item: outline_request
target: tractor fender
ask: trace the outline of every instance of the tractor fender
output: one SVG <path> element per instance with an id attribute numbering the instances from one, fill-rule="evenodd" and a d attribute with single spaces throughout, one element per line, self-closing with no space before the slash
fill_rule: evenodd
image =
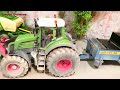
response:
<path id="1" fill-rule="evenodd" d="M 52 51 L 57 48 L 62 47 L 67 47 L 71 48 L 77 52 L 78 54 L 76 46 L 72 43 L 70 44 L 65 44 L 57 45 L 52 48 L 51 48 L 48 50 L 46 50 L 46 55 L 47 55 Z"/>
<path id="2" fill-rule="evenodd" d="M 11 55 L 13 55 L 21 57 L 25 59 L 25 61 L 26 59 L 29 65 L 30 68 L 31 66 L 31 61 L 28 55 L 28 54 L 21 50 L 17 51 L 13 51 L 9 52 L 9 55 L 13 56 Z"/>

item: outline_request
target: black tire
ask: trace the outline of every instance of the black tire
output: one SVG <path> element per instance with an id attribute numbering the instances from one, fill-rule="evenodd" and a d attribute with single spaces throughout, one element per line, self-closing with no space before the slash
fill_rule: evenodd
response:
<path id="1" fill-rule="evenodd" d="M 27 74 L 28 70 L 29 70 L 29 66 L 27 61 L 24 59 L 20 57 L 16 56 L 10 56 L 9 55 L 5 56 L 1 61 L 0 63 L 2 74 L 3 72 L 3 75 L 9 78 L 16 78 L 21 77 Z M 16 72 L 14 71 L 10 71 L 12 67 L 16 66 L 15 65 L 18 65 L 16 67 L 20 70 Z M 14 65 L 14 66 L 10 66 L 10 65 Z"/>
<path id="2" fill-rule="evenodd" d="M 60 47 L 62 48 L 58 48 L 49 53 L 48 57 L 47 55 L 46 65 L 47 63 L 47 68 L 49 72 L 50 73 L 55 76 L 64 77 L 69 76 L 73 74 L 74 74 L 74 73 L 76 70 L 80 61 L 79 55 L 76 53 L 77 52 L 73 50 L 73 49 L 65 47 Z M 55 63 L 59 62 L 59 60 L 63 59 L 61 58 L 65 58 L 69 60 L 72 64 L 71 63 L 71 68 L 65 71 L 61 71 L 57 69 L 56 65 L 58 65 Z"/>
<path id="3" fill-rule="evenodd" d="M 99 68 L 99 66 L 95 66 L 94 64 L 94 68 L 97 69 Z"/>

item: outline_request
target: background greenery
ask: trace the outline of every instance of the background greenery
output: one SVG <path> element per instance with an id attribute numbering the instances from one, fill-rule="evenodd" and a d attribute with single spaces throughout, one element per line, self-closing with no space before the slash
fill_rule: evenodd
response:
<path id="1" fill-rule="evenodd" d="M 73 27 L 78 37 L 81 38 L 84 36 L 89 29 L 90 25 L 89 27 L 89 22 L 91 21 L 92 17 L 92 11 L 73 11 L 74 18 L 73 23 Z"/>

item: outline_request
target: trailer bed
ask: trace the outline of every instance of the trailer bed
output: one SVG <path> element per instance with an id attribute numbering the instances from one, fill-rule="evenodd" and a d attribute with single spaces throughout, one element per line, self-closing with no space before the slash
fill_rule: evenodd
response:
<path id="1" fill-rule="evenodd" d="M 97 39 L 105 48 L 103 49 L 108 50 L 119 50 L 119 47 L 114 44 L 115 43 L 108 41 L 110 40 Z"/>

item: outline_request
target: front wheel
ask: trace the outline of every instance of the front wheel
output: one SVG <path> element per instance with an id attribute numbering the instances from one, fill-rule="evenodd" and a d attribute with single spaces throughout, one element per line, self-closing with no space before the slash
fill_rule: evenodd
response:
<path id="1" fill-rule="evenodd" d="M 28 71 L 29 65 L 28 67 L 28 62 L 24 59 L 20 57 L 16 56 L 10 56 L 8 55 L 4 57 L 3 58 L 0 63 L 2 73 L 7 77 L 10 78 L 17 78 L 25 75 Z"/>
<path id="2" fill-rule="evenodd" d="M 60 47 L 62 48 L 58 48 L 56 49 L 51 52 L 50 53 L 47 57 L 47 67 L 50 73 L 55 76 L 64 77 L 72 75 L 75 71 L 78 66 L 78 65 L 80 61 L 79 55 L 76 53 L 77 52 L 73 50 L 73 49 L 65 47 Z"/>

